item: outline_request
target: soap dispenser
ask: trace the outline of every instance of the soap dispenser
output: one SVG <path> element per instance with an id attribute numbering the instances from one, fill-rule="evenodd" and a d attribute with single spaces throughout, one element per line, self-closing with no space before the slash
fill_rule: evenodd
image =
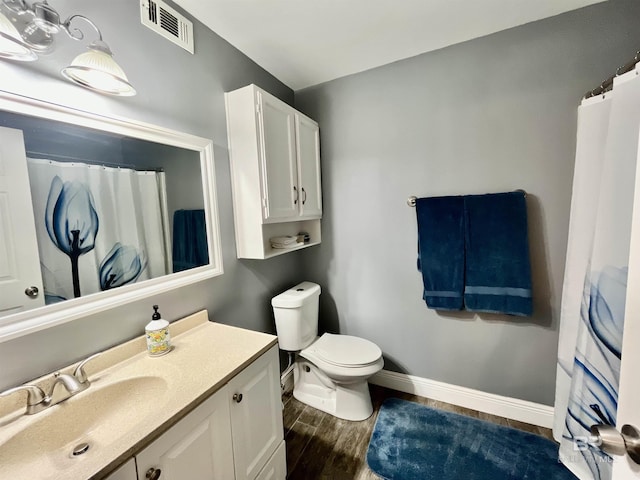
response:
<path id="1" fill-rule="evenodd" d="M 154 311 L 151 322 L 148 323 L 145 328 L 146 338 L 148 354 L 151 356 L 160 356 L 166 354 L 171 350 L 171 346 L 169 328 L 169 322 L 163 319 L 158 311 L 158 305 L 153 306 Z"/>

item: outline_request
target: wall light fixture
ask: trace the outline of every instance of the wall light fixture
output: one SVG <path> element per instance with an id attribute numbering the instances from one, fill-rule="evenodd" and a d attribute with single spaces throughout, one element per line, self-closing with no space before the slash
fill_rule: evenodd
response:
<path id="1" fill-rule="evenodd" d="M 82 86 L 101 93 L 123 96 L 134 96 L 136 92 L 122 69 L 114 60 L 112 52 L 103 40 L 101 32 L 94 22 L 82 15 L 72 15 L 62 22 L 59 13 L 44 0 L 29 4 L 24 0 L 0 0 L 0 58 L 19 61 L 36 61 L 39 54 L 50 53 L 54 47 L 56 34 L 63 31 L 72 39 L 80 41 L 84 39 L 84 33 L 78 28 L 70 25 L 78 20 L 83 20 L 97 31 L 98 39 L 88 44 L 88 51 L 77 56 L 70 65 L 62 69 L 61 73 L 65 78 Z"/>

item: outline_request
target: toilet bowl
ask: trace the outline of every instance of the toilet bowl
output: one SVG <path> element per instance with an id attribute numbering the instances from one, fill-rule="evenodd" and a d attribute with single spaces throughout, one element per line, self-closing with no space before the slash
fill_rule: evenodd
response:
<path id="1" fill-rule="evenodd" d="M 381 351 L 377 345 L 362 338 L 344 335 L 334 335 L 326 333 L 308 347 L 300 352 L 294 371 L 294 398 L 313 407 L 342 419 L 358 421 L 368 418 L 373 411 L 367 380 L 382 369 L 384 364 Z"/>
<path id="2" fill-rule="evenodd" d="M 368 418 L 373 412 L 367 381 L 370 377 L 381 370 L 384 364 L 380 347 L 365 339 L 347 335 L 338 335 L 326 333 L 317 338 L 318 306 L 319 286 L 310 282 L 302 282 L 272 299 L 280 349 L 296 353 L 296 359 L 294 363 L 294 383 L 293 396 L 301 402 L 342 419 L 358 421 Z"/>

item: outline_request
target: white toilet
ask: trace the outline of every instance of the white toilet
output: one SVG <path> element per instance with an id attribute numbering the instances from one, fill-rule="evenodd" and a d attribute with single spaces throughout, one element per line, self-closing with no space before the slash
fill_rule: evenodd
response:
<path id="1" fill-rule="evenodd" d="M 357 421 L 364 420 L 372 414 L 373 410 L 367 382 L 368 378 L 382 369 L 384 364 L 380 348 L 372 342 L 358 337 L 325 333 L 321 337 L 317 337 L 320 286 L 310 282 L 302 282 L 272 299 L 279 345 L 280 350 L 298 353 L 294 366 L 294 397 L 304 403 L 342 419 Z"/>

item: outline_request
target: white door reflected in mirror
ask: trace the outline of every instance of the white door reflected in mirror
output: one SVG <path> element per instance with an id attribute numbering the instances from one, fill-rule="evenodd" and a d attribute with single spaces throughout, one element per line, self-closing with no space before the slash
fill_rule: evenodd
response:
<path id="1" fill-rule="evenodd" d="M 42 282 L 31 200 L 23 136 L 21 131 L 0 127 L 0 317 L 44 305 L 44 297 L 38 293 L 34 297 L 31 288 L 42 290 Z"/>

